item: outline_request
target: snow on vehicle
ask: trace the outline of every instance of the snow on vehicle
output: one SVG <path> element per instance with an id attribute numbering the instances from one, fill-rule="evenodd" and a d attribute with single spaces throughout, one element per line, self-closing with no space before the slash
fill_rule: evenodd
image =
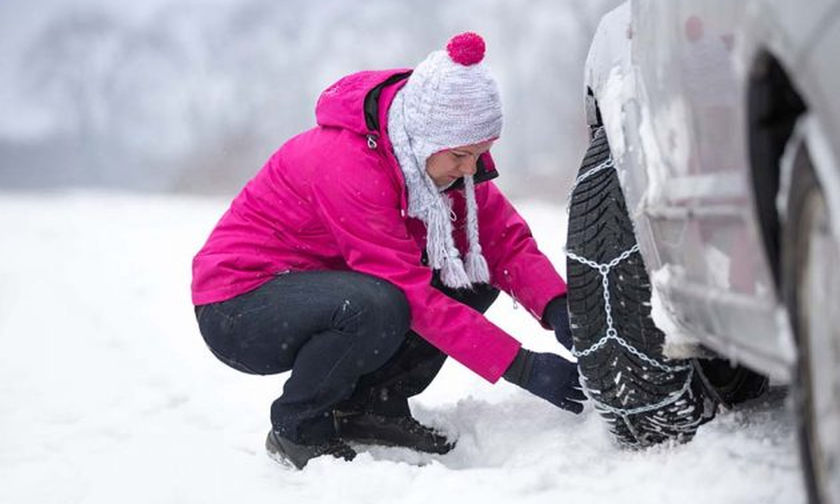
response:
<path id="1" fill-rule="evenodd" d="M 629 0 L 603 17 L 590 49 L 585 76 L 585 104 L 592 140 L 571 195 L 567 262 L 573 335 L 585 389 L 621 444 L 644 447 L 665 441 L 691 439 L 698 426 L 712 418 L 717 404 L 732 405 L 763 394 L 769 378 L 792 384 L 806 484 L 813 502 L 840 503 L 840 256 L 840 71 L 833 62 L 840 45 L 840 1 L 816 0 L 806 6 L 781 0 L 670 0 Z"/>

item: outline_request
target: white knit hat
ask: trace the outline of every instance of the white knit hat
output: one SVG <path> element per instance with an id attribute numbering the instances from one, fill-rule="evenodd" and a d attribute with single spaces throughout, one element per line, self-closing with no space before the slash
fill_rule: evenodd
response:
<path id="1" fill-rule="evenodd" d="M 485 46 L 483 39 L 475 33 L 468 32 L 454 36 L 447 45 L 447 51 L 434 51 L 416 67 L 406 84 L 396 95 L 389 110 L 388 133 L 406 180 L 410 216 L 422 220 L 427 226 L 427 252 L 432 268 L 441 270 L 441 279 L 445 285 L 458 288 L 489 282 L 489 272 L 479 244 L 477 211 L 472 177 L 465 177 L 465 193 L 467 204 L 467 234 L 469 249 L 465 266 L 454 243 L 450 218 L 451 200 L 437 188 L 425 169 L 427 159 L 433 154 L 443 150 L 475 144 L 499 138 L 502 127 L 502 108 L 497 84 L 482 62 Z"/>

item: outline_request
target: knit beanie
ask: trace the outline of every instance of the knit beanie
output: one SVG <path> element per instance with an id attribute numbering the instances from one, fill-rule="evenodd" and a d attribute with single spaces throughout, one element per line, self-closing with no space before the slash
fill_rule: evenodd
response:
<path id="1" fill-rule="evenodd" d="M 502 127 L 502 112 L 498 86 L 482 62 L 485 50 L 484 40 L 475 33 L 468 32 L 453 36 L 445 50 L 434 51 L 416 67 L 403 88 L 396 95 L 388 112 L 388 134 L 407 185 L 409 216 L 422 220 L 427 226 L 427 253 L 431 267 L 440 270 L 442 282 L 449 287 L 462 288 L 489 281 L 488 265 L 481 252 L 473 176 L 465 176 L 464 188 L 467 205 L 467 238 L 469 246 L 465 265 L 453 240 L 451 199 L 437 187 L 426 171 L 426 161 L 431 155 L 444 150 L 475 144 L 499 138 Z"/>

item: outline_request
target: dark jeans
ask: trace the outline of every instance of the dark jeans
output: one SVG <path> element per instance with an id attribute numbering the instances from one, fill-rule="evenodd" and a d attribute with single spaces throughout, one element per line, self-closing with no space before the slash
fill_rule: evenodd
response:
<path id="1" fill-rule="evenodd" d="M 271 405 L 272 427 L 285 437 L 299 442 L 317 443 L 335 436 L 333 412 L 363 410 L 393 416 L 409 414 L 407 398 L 420 393 L 429 385 L 444 363 L 447 356 L 409 329 L 409 307 L 403 292 L 387 281 L 361 273 L 344 271 L 315 271 L 282 274 L 255 290 L 226 301 L 196 307 L 196 313 L 201 333 L 213 354 L 228 365 L 243 372 L 264 375 L 292 371 L 281 396 Z M 500 293 L 497 289 L 484 285 L 471 290 L 443 287 L 436 275 L 431 284 L 453 299 L 482 312 L 486 311 Z"/>

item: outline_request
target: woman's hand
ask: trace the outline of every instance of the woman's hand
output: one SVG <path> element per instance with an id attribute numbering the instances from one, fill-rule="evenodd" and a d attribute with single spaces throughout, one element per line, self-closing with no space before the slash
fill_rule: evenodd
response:
<path id="1" fill-rule="evenodd" d="M 573 344 L 567 305 L 567 295 L 562 295 L 553 299 L 549 302 L 544 310 L 543 321 L 553 329 L 557 340 L 567 349 L 571 349 Z"/>
<path id="2" fill-rule="evenodd" d="M 557 355 L 549 353 L 537 353 L 521 348 L 508 369 L 503 376 L 506 380 L 517 385 L 563 409 L 578 414 L 583 410 L 583 402 L 587 399 L 580 386 L 577 365 Z"/>

